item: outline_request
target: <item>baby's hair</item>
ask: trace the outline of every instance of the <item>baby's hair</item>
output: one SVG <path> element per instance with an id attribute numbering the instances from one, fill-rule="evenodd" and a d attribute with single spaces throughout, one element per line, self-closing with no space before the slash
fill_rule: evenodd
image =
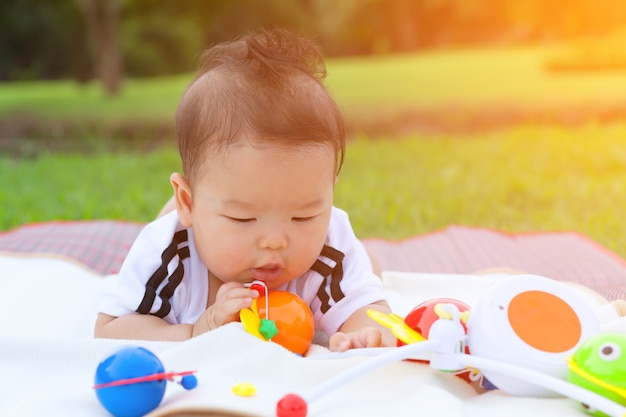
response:
<path id="1" fill-rule="evenodd" d="M 268 144 L 283 146 L 322 145 L 332 147 L 336 156 L 336 172 L 340 172 L 345 152 L 345 123 L 341 111 L 322 83 L 327 73 L 322 54 L 313 40 L 282 29 L 272 28 L 245 35 L 234 41 L 217 44 L 205 51 L 201 57 L 198 74 L 183 95 L 176 114 L 176 133 L 185 176 L 192 182 L 201 174 L 201 170 L 206 168 L 204 161 L 209 151 L 213 154 L 226 150 L 230 145 L 246 140 L 262 146 Z"/>

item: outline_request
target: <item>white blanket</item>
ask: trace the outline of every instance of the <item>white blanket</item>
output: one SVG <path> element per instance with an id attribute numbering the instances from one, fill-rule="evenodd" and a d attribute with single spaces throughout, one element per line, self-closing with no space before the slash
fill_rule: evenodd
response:
<path id="1" fill-rule="evenodd" d="M 261 341 L 246 334 L 239 323 L 234 323 L 185 342 L 150 342 L 92 339 L 92 329 L 98 292 L 107 279 L 64 259 L 0 256 L 0 282 L 3 296 L 0 305 L 0 416 L 109 416 L 108 412 L 98 403 L 92 388 L 95 370 L 99 362 L 118 346 L 139 345 L 150 349 L 160 357 L 167 371 L 197 370 L 198 388 L 187 392 L 177 384 L 169 383 L 164 400 L 152 416 L 181 415 L 182 411 L 202 411 L 202 415 L 233 415 L 274 416 L 278 399 L 288 392 L 305 393 L 339 372 L 370 358 L 355 351 L 344 355 L 330 355 L 321 346 L 313 346 L 310 357 L 299 357 L 274 344 Z M 565 398 L 538 399 L 513 397 L 499 391 L 478 394 L 470 385 L 452 375 L 434 370 L 426 365 L 404 361 L 390 364 L 360 376 L 310 405 L 308 416 L 342 416 L 431 415 L 456 417 L 465 416 L 585 416 L 578 402 Z M 499 276 L 387 273 L 383 279 L 392 309 L 403 316 L 421 301 L 437 297 L 453 297 L 473 305 L 483 290 Z M 253 397 L 236 396 L 231 389 L 243 381 L 257 387 Z"/>

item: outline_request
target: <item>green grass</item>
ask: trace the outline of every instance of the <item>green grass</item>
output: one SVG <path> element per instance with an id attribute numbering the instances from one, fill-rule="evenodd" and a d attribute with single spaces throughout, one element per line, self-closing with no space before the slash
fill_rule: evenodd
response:
<path id="1" fill-rule="evenodd" d="M 626 72 L 574 72 L 563 74 L 556 74 L 546 70 L 545 63 L 555 54 L 560 53 L 563 47 L 530 47 L 524 48 L 480 49 L 431 51 L 420 54 L 342 59 L 329 62 L 328 85 L 340 102 L 349 109 L 353 107 L 374 107 L 389 106 L 393 109 L 410 107 L 435 108 L 451 105 L 482 108 L 486 105 L 511 105 L 522 108 L 533 108 L 552 109 L 575 103 L 623 103 L 626 92 Z"/>
<path id="2" fill-rule="evenodd" d="M 0 84 L 0 115 L 27 114 L 45 119 L 84 118 L 103 122 L 141 118 L 160 120 L 164 118 L 173 120 L 173 115 L 181 95 L 192 75 L 181 75 L 181 76 L 134 80 L 124 80 L 122 93 L 113 97 L 106 97 L 97 83 L 78 84 L 70 81 L 47 82 L 43 81 Z"/>
<path id="3" fill-rule="evenodd" d="M 349 144 L 346 163 L 336 190 L 336 204 L 349 212 L 357 234 L 362 237 L 377 236 L 398 239 L 439 229 L 451 224 L 492 227 L 514 232 L 558 230 L 575 230 L 587 235 L 621 255 L 626 257 L 626 225 L 621 212 L 626 203 L 626 123 L 572 129 L 544 126 L 523 126 L 476 136 L 449 136 L 427 137 L 416 135 L 392 141 L 359 139 Z M 28 222 L 56 219 L 87 219 L 110 218 L 143 221 L 151 220 L 170 195 L 169 174 L 179 167 L 176 150 L 162 149 L 148 154 L 104 154 L 91 156 L 63 155 L 46 155 L 30 160 L 14 160 L 0 157 L 0 186 L 6 191 L 0 194 L 0 204 L 3 208 L 0 227 L 4 229 Z"/>
<path id="4" fill-rule="evenodd" d="M 626 255 L 626 226 L 621 213 L 626 201 L 626 124 L 615 124 L 574 129 L 559 127 L 522 126 L 492 133 L 469 136 L 410 137 L 396 141 L 360 141 L 350 145 L 347 163 L 338 186 L 336 202 L 349 210 L 356 230 L 362 236 L 381 236 L 397 239 L 442 228 L 450 224 L 491 227 L 513 232 L 568 230 L 584 233 L 622 255 Z"/>
<path id="5" fill-rule="evenodd" d="M 358 137 L 350 142 L 346 164 L 337 188 L 336 204 L 349 212 L 358 235 L 364 237 L 377 236 L 398 239 L 443 228 L 450 224 L 492 227 L 514 232 L 566 230 L 580 231 L 626 258 L 626 225 L 621 211 L 626 205 L 626 123 L 595 124 L 592 116 L 586 124 L 567 127 L 527 122 L 499 130 L 472 130 L 472 134 L 399 134 L 394 123 L 386 123 L 396 136 L 392 139 Z M 556 74 L 543 71 L 544 64 L 557 48 L 525 48 L 517 49 L 466 50 L 434 52 L 412 55 L 328 60 L 328 85 L 351 120 L 391 119 L 405 110 L 423 109 L 436 112 L 446 121 L 472 117 L 472 109 L 496 112 L 508 106 L 535 111 L 567 111 L 572 108 L 620 108 L 626 94 L 626 72 Z M 82 155 L 44 153 L 27 160 L 0 155 L 0 231 L 26 223 L 58 219 L 122 219 L 146 222 L 153 218 L 171 193 L 167 177 L 181 165 L 172 146 L 147 152 L 114 153 L 104 144 L 94 154 Z M 0 121 L 11 121 L 15 114 L 50 120 L 91 120 L 102 124 L 147 118 L 163 122 L 172 121 L 176 105 L 191 75 L 126 81 L 121 96 L 106 99 L 95 84 L 80 86 L 66 82 L 0 84 Z M 86 134 L 81 140 L 98 141 Z"/>
<path id="6" fill-rule="evenodd" d="M 454 106 L 464 109 L 505 106 L 526 110 L 552 110 L 574 105 L 585 106 L 621 106 L 626 100 L 626 72 L 571 73 L 557 74 L 545 70 L 545 64 L 550 58 L 563 51 L 563 47 L 530 47 L 511 49 L 474 49 L 450 51 L 434 51 L 408 55 L 343 58 L 329 59 L 327 85 L 349 117 L 358 117 L 365 111 L 368 117 L 384 117 L 404 109 L 437 109 Z M 70 82 L 31 82 L 0 84 L 0 118 L 9 115 L 23 113 L 51 119 L 60 118 L 108 120 L 130 120 L 141 118 L 160 120 L 172 120 L 177 103 L 192 74 L 170 77 L 125 81 L 121 95 L 114 97 L 104 97 L 99 86 L 94 83 L 80 85 Z"/>
<path id="7" fill-rule="evenodd" d="M 16 159 L 0 156 L 0 189 L 4 190 L 0 195 L 1 214 L 0 219 L 0 229 L 7 229 L 21 224 L 56 219 L 100 219 L 104 218 L 146 221 L 155 216 L 171 192 L 168 175 L 179 167 L 178 154 L 173 150 L 163 149 L 148 154 L 130 153 L 106 153 L 88 156 L 75 154 L 42 155 L 35 159 Z"/>

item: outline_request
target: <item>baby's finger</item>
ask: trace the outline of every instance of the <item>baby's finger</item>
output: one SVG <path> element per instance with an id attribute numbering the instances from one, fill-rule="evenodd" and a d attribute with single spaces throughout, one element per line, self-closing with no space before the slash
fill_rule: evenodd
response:
<path id="1" fill-rule="evenodd" d="M 361 331 L 359 339 L 359 347 L 365 347 L 363 348 L 372 347 L 380 347 L 382 344 L 382 334 L 378 329 L 374 328 L 366 328 Z"/>
<path id="2" fill-rule="evenodd" d="M 232 299 L 219 304 L 215 304 L 210 308 L 215 325 L 219 326 L 239 320 L 239 312 L 243 309 L 247 308 L 252 304 L 252 299 Z"/>
<path id="3" fill-rule="evenodd" d="M 329 350 L 335 352 L 343 352 L 351 348 L 351 342 L 349 337 L 345 333 L 337 332 L 330 337 L 329 342 Z"/>
<path id="4" fill-rule="evenodd" d="M 234 282 L 230 282 L 222 285 L 219 289 L 216 295 L 216 299 L 224 299 L 247 298 L 258 298 L 259 296 L 258 291 L 244 286 L 242 284 Z"/>

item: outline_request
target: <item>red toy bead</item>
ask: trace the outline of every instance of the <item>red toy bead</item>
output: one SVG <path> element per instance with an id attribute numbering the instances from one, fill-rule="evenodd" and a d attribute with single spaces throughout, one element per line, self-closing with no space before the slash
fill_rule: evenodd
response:
<path id="1" fill-rule="evenodd" d="M 420 303 L 405 317 L 404 322 L 410 327 L 415 330 L 427 339 L 428 339 L 430 327 L 439 318 L 434 309 L 437 304 L 444 303 L 454 304 L 460 312 L 468 311 L 471 308 L 466 304 L 458 300 L 449 298 L 436 298 Z M 457 374 L 460 378 L 471 383 L 469 371 Z M 400 340 L 397 341 L 397 347 L 406 344 Z M 428 363 L 428 361 L 416 360 L 417 362 Z M 467 347 L 465 353 L 470 353 Z M 467 332 L 465 325 L 464 323 L 463 326 Z"/>
<path id="2" fill-rule="evenodd" d="M 471 308 L 466 304 L 458 300 L 449 298 L 436 298 L 420 303 L 405 317 L 404 321 L 407 325 L 427 339 L 428 339 L 430 327 L 439 318 L 434 309 L 437 304 L 446 303 L 454 304 L 458 308 L 460 312 L 468 311 Z M 403 341 L 398 340 L 397 345 L 400 346 L 404 345 Z"/>
<path id="3" fill-rule="evenodd" d="M 306 417 L 307 413 L 307 405 L 304 399 L 300 396 L 296 394 L 287 394 L 277 403 L 277 407 L 276 412 L 277 417 Z"/>
<path id="4" fill-rule="evenodd" d="M 252 284 L 250 287 L 251 290 L 255 290 L 259 293 L 259 297 L 261 297 L 265 295 L 265 288 L 263 285 L 259 284 Z"/>

